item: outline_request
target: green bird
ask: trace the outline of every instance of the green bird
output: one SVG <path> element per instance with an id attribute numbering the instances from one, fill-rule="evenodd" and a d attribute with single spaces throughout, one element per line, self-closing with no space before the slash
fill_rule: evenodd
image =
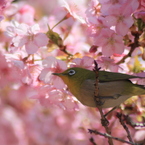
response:
<path id="1" fill-rule="evenodd" d="M 102 108 L 106 108 L 115 107 L 119 105 L 129 98 L 136 95 L 141 95 L 145 94 L 145 87 L 141 85 L 134 84 L 128 79 L 139 78 L 143 78 L 136 76 L 119 73 L 103 71 L 99 71 L 98 76 L 99 81 L 98 84 L 99 90 L 98 94 L 101 99 L 101 102 L 103 102 L 101 106 Z M 94 85 L 96 81 L 96 75 L 94 71 L 88 70 L 83 68 L 75 67 L 74 68 L 70 68 L 61 73 L 53 73 L 53 75 L 56 75 L 60 77 L 68 87 L 69 91 L 84 105 L 91 107 L 98 107 L 98 106 L 94 98 L 95 89 L 96 89 L 95 85 Z"/>

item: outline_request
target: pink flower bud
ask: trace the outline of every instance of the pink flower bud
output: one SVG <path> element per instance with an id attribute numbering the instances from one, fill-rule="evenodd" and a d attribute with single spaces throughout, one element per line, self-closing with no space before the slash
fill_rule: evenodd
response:
<path id="1" fill-rule="evenodd" d="M 4 9 L 6 5 L 7 1 L 5 0 L 0 0 L 0 10 Z"/>
<path id="2" fill-rule="evenodd" d="M 97 50 L 98 46 L 92 45 L 89 51 L 91 53 L 95 53 Z"/>

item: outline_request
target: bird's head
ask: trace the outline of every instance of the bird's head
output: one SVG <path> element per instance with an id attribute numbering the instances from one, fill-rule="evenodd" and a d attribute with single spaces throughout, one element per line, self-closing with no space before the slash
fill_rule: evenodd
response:
<path id="1" fill-rule="evenodd" d="M 70 84 L 76 85 L 75 84 L 79 85 L 80 84 L 86 79 L 87 79 L 87 78 L 92 76 L 92 72 L 94 72 L 83 68 L 73 67 L 74 68 L 70 68 L 61 73 L 53 73 L 53 75 L 56 75 L 60 77 L 69 88 Z"/>

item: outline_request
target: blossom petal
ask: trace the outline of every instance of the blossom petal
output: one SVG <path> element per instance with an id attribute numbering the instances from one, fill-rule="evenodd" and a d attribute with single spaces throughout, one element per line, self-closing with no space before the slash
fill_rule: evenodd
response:
<path id="1" fill-rule="evenodd" d="M 38 46 L 32 41 L 29 41 L 25 46 L 26 50 L 28 54 L 33 54 L 38 50 Z"/>
<path id="2" fill-rule="evenodd" d="M 48 39 L 46 35 L 42 33 L 37 33 L 39 34 L 36 34 L 34 38 L 34 42 L 36 43 L 38 47 L 46 46 L 48 42 Z"/>
<path id="3" fill-rule="evenodd" d="M 54 76 L 53 79 L 53 84 L 55 88 L 59 89 L 63 89 L 65 86 L 64 81 L 63 83 L 62 79 L 57 76 Z"/>
<path id="4" fill-rule="evenodd" d="M 44 59 L 42 63 L 44 67 L 50 68 L 55 66 L 56 64 L 56 58 L 52 56 L 48 56 L 48 57 Z"/>
<path id="5" fill-rule="evenodd" d="M 50 78 L 52 74 L 53 73 L 49 70 L 51 69 L 46 68 L 42 70 L 39 76 L 39 79 L 44 82 L 46 83 L 50 83 L 50 79 L 52 78 Z"/>

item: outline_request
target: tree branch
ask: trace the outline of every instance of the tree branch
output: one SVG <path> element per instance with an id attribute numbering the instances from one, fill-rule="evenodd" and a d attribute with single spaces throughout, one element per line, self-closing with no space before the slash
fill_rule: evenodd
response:
<path id="1" fill-rule="evenodd" d="M 111 132 L 108 126 L 109 125 L 109 121 L 108 121 L 103 113 L 103 111 L 101 105 L 103 105 L 103 103 L 100 96 L 99 95 L 99 86 L 98 85 L 99 81 L 98 76 L 99 78 L 99 72 L 100 68 L 98 68 L 98 65 L 96 61 L 94 61 L 95 66 L 93 70 L 95 72 L 96 76 L 96 81 L 94 85 L 95 86 L 94 99 L 96 103 L 96 107 L 97 106 L 101 116 L 101 123 L 102 125 L 105 129 L 107 133 L 107 134 L 111 134 Z M 108 141 L 109 145 L 113 145 L 113 142 L 111 138 L 108 138 Z"/>
<path id="2" fill-rule="evenodd" d="M 128 136 L 129 141 L 133 143 L 133 141 L 129 130 L 127 126 L 124 122 L 124 119 L 122 117 L 124 116 L 120 113 L 116 113 L 118 114 L 116 115 L 118 118 L 121 124 L 127 133 L 127 138 Z"/>
<path id="3" fill-rule="evenodd" d="M 110 138 L 118 141 L 132 145 L 138 145 L 140 144 L 129 142 L 130 141 L 126 141 L 122 139 L 115 137 L 114 137 L 110 135 L 105 133 L 101 133 L 95 130 L 93 130 L 89 129 L 89 131 L 92 135 L 92 133 L 103 136 L 107 138 Z"/>
<path id="4" fill-rule="evenodd" d="M 135 49 L 140 46 L 139 43 L 139 36 L 142 34 L 135 32 L 137 33 L 133 33 L 132 31 L 132 35 L 134 36 L 134 42 L 129 45 L 130 48 L 131 46 L 130 50 L 127 55 L 124 56 L 121 60 L 116 63 L 118 65 L 124 62 L 125 62 L 125 61 L 129 56 L 130 58 L 132 54 Z"/>

